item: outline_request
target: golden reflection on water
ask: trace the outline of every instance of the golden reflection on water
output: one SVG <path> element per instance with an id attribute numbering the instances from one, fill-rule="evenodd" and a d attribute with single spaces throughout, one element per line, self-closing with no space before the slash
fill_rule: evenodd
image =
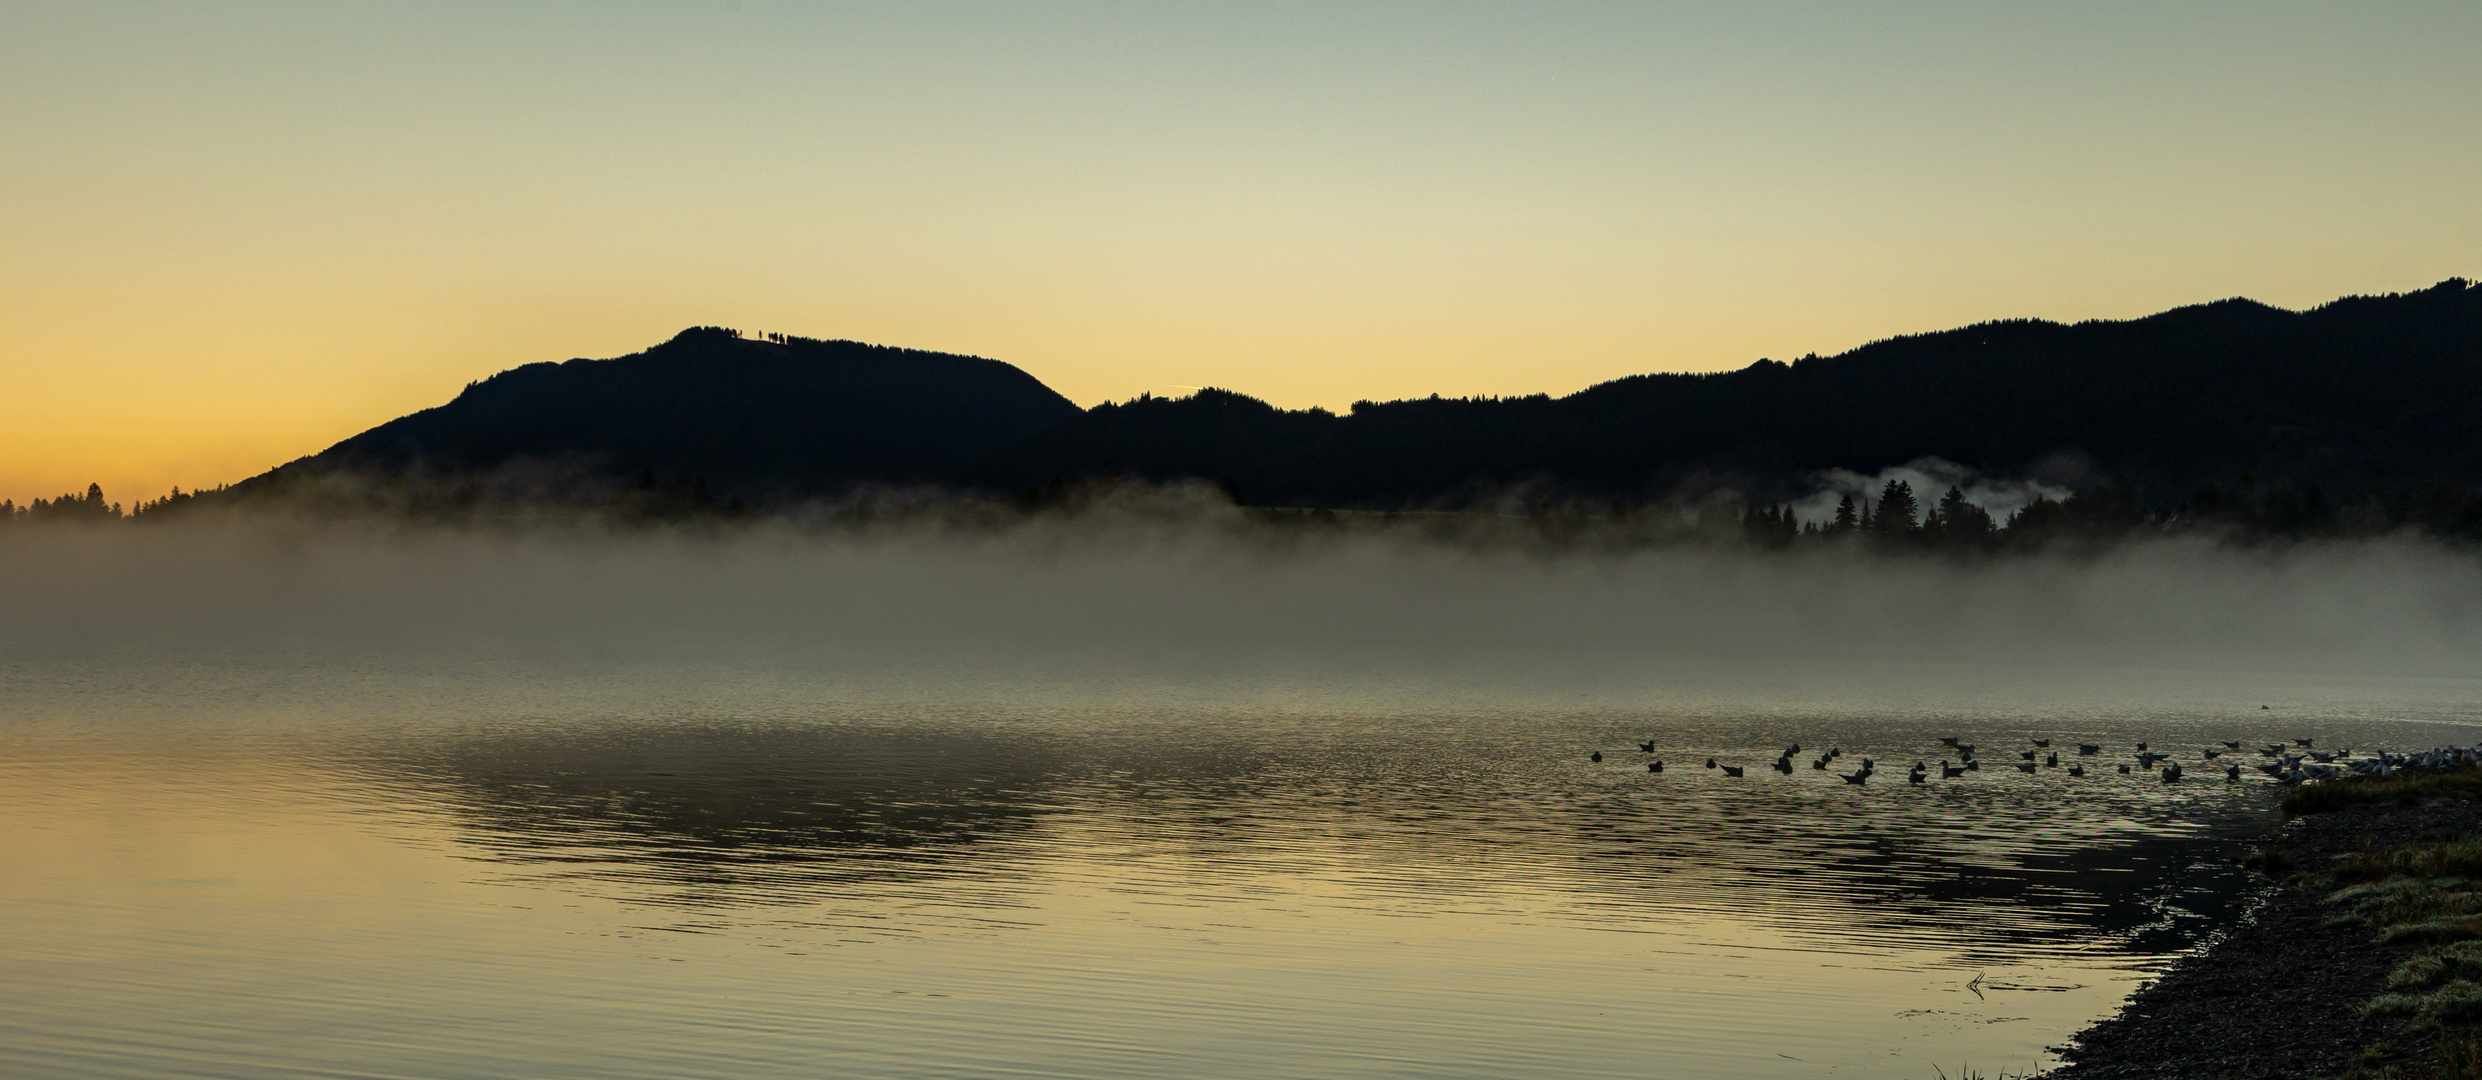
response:
<path id="1" fill-rule="evenodd" d="M 1807 774 L 1729 786 L 1693 767 L 1650 778 L 1631 755 L 1597 768 L 1566 752 L 1579 721 L 1236 722 L 1226 716 L 1121 727 L 629 722 L 453 728 L 363 738 L 222 728 L 220 737 L 166 737 L 161 727 L 10 738 L 0 781 L 1 1071 L 11 1076 L 1424 1075 L 1920 1076 L 1935 1062 L 2020 1068 L 2115 1003 L 2154 956 L 2101 878 L 2177 907 L 2193 819 L 2241 795 L 2208 788 L 2143 822 L 2165 793 L 2141 786 L 2067 801 L 2050 777 L 1938 789 L 1846 788 Z M 2168 838 L 2083 867 L 2037 866 L 2044 848 L 2110 850 L 2140 834 Z"/>

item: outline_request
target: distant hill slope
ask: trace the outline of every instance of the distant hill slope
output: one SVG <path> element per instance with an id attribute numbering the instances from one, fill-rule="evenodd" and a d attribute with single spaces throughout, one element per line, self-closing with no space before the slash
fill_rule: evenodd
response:
<path id="1" fill-rule="evenodd" d="M 414 469 L 448 475 L 485 473 L 528 461 L 627 479 L 645 473 L 708 479 L 718 491 L 760 499 L 834 492 L 858 483 L 945 483 L 985 453 L 1078 415 L 1079 408 L 1020 369 L 995 360 L 798 337 L 754 341 L 722 328 L 694 328 L 643 352 L 617 359 L 527 364 L 473 384 L 451 402 L 388 422 L 270 474 L 341 471 L 377 474 Z"/>
<path id="2" fill-rule="evenodd" d="M 1995 473 L 2020 473 L 2046 462 L 2083 461 L 2090 476 L 2124 475 L 2162 498 L 2243 473 L 2342 490 L 2437 481 L 2466 487 L 2482 481 L 2482 288 L 2455 279 L 2416 293 L 2344 299 L 2301 313 L 2233 299 L 2121 322 L 2004 321 L 1882 341 L 1833 357 L 1759 363 L 1731 373 L 1634 375 L 1558 399 L 1421 399 L 1357 405 L 1349 415 L 1284 411 L 1227 391 L 1101 406 L 982 459 L 967 478 L 993 488 L 1023 488 L 1056 478 L 1101 475 L 1229 480 L 1253 503 L 1383 507 L 1458 503 L 1515 484 L 1611 498 L 1653 495 L 1708 485 L 1787 495 L 1811 472 L 1837 466 L 1865 472 L 1933 455 Z"/>

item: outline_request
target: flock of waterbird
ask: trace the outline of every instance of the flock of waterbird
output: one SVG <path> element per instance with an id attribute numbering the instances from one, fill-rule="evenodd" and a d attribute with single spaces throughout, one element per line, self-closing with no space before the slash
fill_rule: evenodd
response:
<path id="1" fill-rule="evenodd" d="M 2261 760 L 2253 768 L 2286 785 L 2351 776 L 2390 776 L 2404 769 L 2424 770 L 2482 765 L 2482 748 L 2449 747 L 2402 755 L 2383 751 L 2356 755 L 2349 749 L 2320 751 L 2311 736 L 2254 747 Z M 2134 743 L 2135 770 L 2171 783 L 2182 781 L 2187 771 L 2172 753 L 2151 750 L 2147 742 Z M 1846 773 L 1836 765 L 1845 755 L 1841 747 L 1831 747 L 1807 760 L 1809 770 L 1833 773 L 1849 785 L 1864 785 L 1878 772 L 1873 757 L 1859 757 L 1859 768 Z M 1976 745 L 1962 742 L 1960 737 L 1946 737 L 1939 742 L 1957 752 L 1957 765 L 1942 757 L 1935 771 L 1940 780 L 1957 780 L 1982 769 Z M 2005 765 L 2026 774 L 2062 767 L 2060 753 L 2051 749 L 2052 739 L 2038 738 Z M 2227 754 L 2240 755 L 2244 745 L 2235 739 L 2199 750 L 2199 765 L 2211 773 L 2219 767 L 2225 782 L 2239 783 L 2245 773 L 2239 761 L 2219 762 Z M 1796 742 L 1779 754 L 1768 768 L 1788 776 L 1795 773 L 1804 748 Z M 1911 785 L 1927 784 L 1935 769 L 1925 760 L 1916 760 L 1905 775 Z M 1716 757 L 1707 757 L 1703 767 L 1729 777 L 1745 777 L 1747 766 L 1722 764 Z M 2079 743 L 2074 746 L 2074 759 L 2099 758 L 2105 750 L 2100 743 Z M 2071 777 L 2084 777 L 2089 770 L 2083 761 L 2073 759 L 2064 772 Z M 1664 773 L 1665 761 L 1656 758 L 1645 763 L 1648 773 Z M 1652 740 L 1636 744 L 1643 754 L 1654 755 L 1658 748 Z M 2131 775 L 2131 763 L 2115 762 L 2118 774 Z M 1605 756 L 1598 749 L 1589 758 L 1601 763 Z"/>

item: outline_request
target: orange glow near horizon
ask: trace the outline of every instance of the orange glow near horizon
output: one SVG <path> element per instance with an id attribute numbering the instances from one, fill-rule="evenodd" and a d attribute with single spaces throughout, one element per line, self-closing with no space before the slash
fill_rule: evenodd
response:
<path id="1" fill-rule="evenodd" d="M 2148 10 L 1550 7 L 1252 5 L 1227 9 L 801 6 L 750 4 L 544 5 L 517 11 L 271 7 L 243 13 L 79 5 L 0 12 L 0 131 L 15 159 L 0 180 L 1 497 L 23 502 L 100 482 L 117 502 L 237 480 L 453 395 L 467 382 L 526 362 L 628 354 L 700 323 L 981 355 L 1015 363 L 1080 404 L 1214 384 L 1295 408 L 1424 395 L 1564 393 L 1636 372 L 1720 370 L 2000 317 L 2121 318 L 2240 294 L 2289 308 L 2482 273 L 2482 212 L 2467 187 L 2481 171 L 2481 8 L 2447 3 L 2365 11 L 2276 4 Z"/>

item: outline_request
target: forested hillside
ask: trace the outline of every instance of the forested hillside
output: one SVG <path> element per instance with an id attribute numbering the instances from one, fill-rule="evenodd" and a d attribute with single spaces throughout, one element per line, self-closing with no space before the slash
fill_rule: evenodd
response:
<path id="1" fill-rule="evenodd" d="M 2232 299 L 2123 322 L 2004 321 L 1882 341 L 1837 356 L 1761 361 L 1736 372 L 1631 376 L 1560 398 L 1422 399 L 1357 404 L 1348 414 L 1279 410 L 1231 391 L 1105 404 L 983 459 L 967 479 L 1001 489 L 1096 474 L 1227 480 L 1252 503 L 1386 507 L 1461 504 L 1513 486 L 1610 500 L 1729 486 L 1764 499 L 1798 495 L 1813 472 L 1839 467 L 1863 472 L 1933 456 L 1999 475 L 2049 471 L 2066 484 L 2121 476 L 2158 501 L 2241 476 L 2337 491 L 2482 482 L 2482 289 L 2454 279 L 2418 293 L 2340 300 L 2303 313 Z"/>

